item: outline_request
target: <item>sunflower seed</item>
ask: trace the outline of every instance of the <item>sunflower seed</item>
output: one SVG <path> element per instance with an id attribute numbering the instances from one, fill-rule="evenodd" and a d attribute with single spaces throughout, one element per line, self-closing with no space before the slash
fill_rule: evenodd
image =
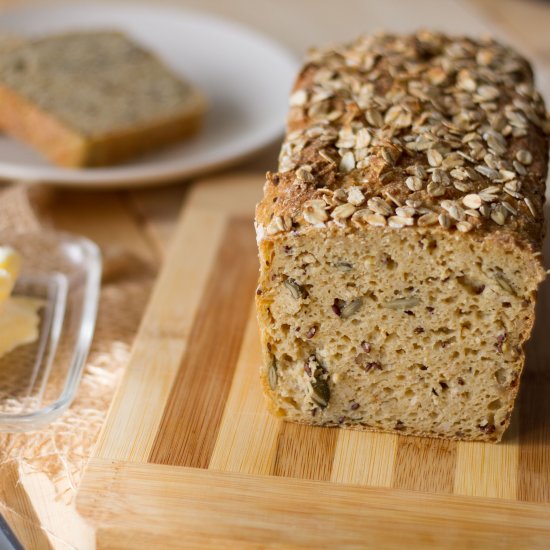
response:
<path id="1" fill-rule="evenodd" d="M 353 152 L 349 151 L 343 155 L 339 165 L 339 170 L 342 172 L 349 172 L 355 168 L 355 158 Z"/>
<path id="2" fill-rule="evenodd" d="M 267 225 L 266 231 L 268 235 L 274 235 L 285 231 L 285 224 L 284 219 L 280 216 L 274 216 L 270 223 Z"/>
<path id="3" fill-rule="evenodd" d="M 477 165 L 475 168 L 476 171 L 490 179 L 494 180 L 499 178 L 499 172 L 487 166 L 483 165 Z"/>
<path id="4" fill-rule="evenodd" d="M 388 148 L 382 148 L 380 152 L 382 157 L 386 163 L 392 166 L 395 164 L 395 160 L 391 150 Z"/>
<path id="5" fill-rule="evenodd" d="M 508 213 L 506 209 L 500 204 L 497 204 L 493 210 L 491 212 L 491 219 L 496 223 L 501 226 L 505 224 Z"/>
<path id="6" fill-rule="evenodd" d="M 388 225 L 393 228 L 401 228 L 406 226 L 410 226 L 414 225 L 414 218 L 409 218 L 398 216 L 392 216 L 388 218 Z"/>
<path id="7" fill-rule="evenodd" d="M 493 51 L 488 49 L 482 49 L 480 50 L 479 50 L 476 56 L 476 60 L 480 65 L 487 66 L 491 65 L 494 59 L 495 55 Z"/>
<path id="8" fill-rule="evenodd" d="M 471 185 L 467 183 L 456 180 L 453 183 L 454 187 L 458 190 L 465 193 L 471 190 Z"/>
<path id="9" fill-rule="evenodd" d="M 525 166 L 516 160 L 515 159 L 512 163 L 514 168 L 518 174 L 522 176 L 526 176 L 527 175 L 527 171 L 525 167 Z"/>
<path id="10" fill-rule="evenodd" d="M 414 216 L 416 212 L 414 207 L 407 206 L 403 206 L 405 207 L 400 207 L 396 208 L 396 215 L 401 217 L 410 218 Z"/>
<path id="11" fill-rule="evenodd" d="M 417 164 L 410 166 L 406 168 L 406 172 L 421 179 L 425 179 L 427 177 L 427 173 L 425 168 L 421 165 Z"/>
<path id="12" fill-rule="evenodd" d="M 469 222 L 465 221 L 461 221 L 457 223 L 457 229 L 461 232 L 465 233 L 470 231 L 473 229 L 473 225 Z"/>
<path id="13" fill-rule="evenodd" d="M 375 109 L 368 109 L 366 112 L 366 119 L 368 123 L 372 126 L 379 127 L 383 126 L 384 122 L 384 120 L 380 112 Z"/>
<path id="14" fill-rule="evenodd" d="M 485 217 L 489 217 L 491 212 L 491 210 L 490 208 L 487 204 L 483 204 L 479 209 L 480 214 L 481 214 Z"/>
<path id="15" fill-rule="evenodd" d="M 524 115 L 517 111 L 511 111 L 506 113 L 506 116 L 509 122 L 513 127 L 520 128 L 527 128 L 528 122 Z"/>
<path id="16" fill-rule="evenodd" d="M 462 198 L 462 200 L 463 204 L 468 208 L 473 209 L 477 209 L 481 206 L 482 202 L 482 201 L 479 195 L 475 194 L 469 194 Z"/>
<path id="17" fill-rule="evenodd" d="M 475 159 L 473 158 L 469 155 L 462 151 L 457 151 L 458 154 L 463 158 L 467 160 L 472 163 L 475 163 Z"/>
<path id="18" fill-rule="evenodd" d="M 328 215 L 326 211 L 326 206 L 325 201 L 316 199 L 312 199 L 304 203 L 304 213 L 303 211 L 304 218 L 307 222 L 313 225 L 320 224 L 328 220 Z"/>
<path id="19" fill-rule="evenodd" d="M 490 101 L 499 98 L 500 93 L 497 87 L 487 85 L 483 85 L 478 87 L 477 92 L 482 99 L 486 101 Z"/>
<path id="20" fill-rule="evenodd" d="M 506 141 L 504 137 L 498 132 L 491 131 L 484 136 L 488 145 L 497 155 L 501 156 L 505 154 L 507 150 Z"/>
<path id="21" fill-rule="evenodd" d="M 517 210 L 511 204 L 506 201 L 502 201 L 502 206 L 510 213 L 515 216 L 516 215 L 518 214 Z"/>
<path id="22" fill-rule="evenodd" d="M 438 217 L 438 221 L 441 226 L 446 229 L 448 229 L 451 225 L 451 218 L 447 215 L 443 213 L 440 213 Z"/>
<path id="23" fill-rule="evenodd" d="M 429 183 L 427 187 L 427 191 L 430 196 L 435 197 L 441 196 L 445 194 L 445 187 L 440 184 L 437 183 L 433 181 Z"/>
<path id="24" fill-rule="evenodd" d="M 369 199 L 367 203 L 368 208 L 374 212 L 380 214 L 384 216 L 388 216 L 392 214 L 394 209 L 390 206 L 387 202 L 381 198 L 377 197 L 372 197 L 374 198 Z"/>
<path id="25" fill-rule="evenodd" d="M 388 301 L 382 304 L 382 306 L 391 309 L 399 310 L 404 309 L 408 309 L 413 308 L 420 304 L 420 299 L 416 297 L 402 297 L 404 298 L 399 298 Z"/>
<path id="26" fill-rule="evenodd" d="M 427 152 L 427 156 L 428 162 L 432 167 L 436 167 L 440 166 L 443 160 L 443 158 L 440 152 L 436 149 L 429 149 Z"/>
<path id="27" fill-rule="evenodd" d="M 359 206 L 364 203 L 365 199 L 365 198 L 362 192 L 359 187 L 351 187 L 348 191 L 348 196 L 347 198 L 348 202 L 355 206 Z"/>
<path id="28" fill-rule="evenodd" d="M 515 172 L 511 170 L 500 169 L 499 172 L 501 176 L 501 177 L 504 181 L 508 181 L 512 180 L 516 178 L 516 172 Z"/>
<path id="29" fill-rule="evenodd" d="M 463 211 L 462 207 L 457 204 L 453 204 L 449 209 L 449 215 L 454 219 L 458 221 L 460 221 L 464 220 L 465 216 L 464 209 Z"/>
<path id="30" fill-rule="evenodd" d="M 389 108 L 384 117 L 384 123 L 390 125 L 392 125 L 402 113 L 402 107 L 398 105 L 393 105 L 393 106 Z"/>
<path id="31" fill-rule="evenodd" d="M 340 203 L 344 203 L 347 202 L 347 195 L 346 191 L 342 188 L 341 188 L 334 191 L 333 196 L 336 201 Z"/>
<path id="32" fill-rule="evenodd" d="M 493 187 L 489 187 L 480 191 L 478 194 L 482 201 L 487 202 L 491 202 L 495 201 L 497 197 L 496 193 L 498 192 L 498 189 L 495 190 Z"/>
<path id="33" fill-rule="evenodd" d="M 356 210 L 355 206 L 349 203 L 345 203 L 336 207 L 331 213 L 331 217 L 335 219 L 346 219 L 352 216 Z"/>
<path id="34" fill-rule="evenodd" d="M 278 381 L 277 364 L 275 357 L 272 357 L 271 364 L 269 365 L 268 372 L 268 380 L 271 390 L 275 390 Z"/>
<path id="35" fill-rule="evenodd" d="M 537 218 L 537 213 L 533 203 L 530 198 L 526 197 L 525 196 L 524 201 L 528 208 L 533 218 Z"/>
<path id="36" fill-rule="evenodd" d="M 359 224 L 361 225 L 365 223 L 377 227 L 383 227 L 387 225 L 387 220 L 383 215 L 379 214 L 374 214 L 367 210 L 361 210 L 352 216 L 352 220 L 356 225 Z M 355 216 L 359 214 L 361 215 L 356 218 Z"/>
<path id="37" fill-rule="evenodd" d="M 483 157 L 484 161 L 489 168 L 497 170 L 498 166 L 498 157 L 490 153 L 488 153 Z"/>
<path id="38" fill-rule="evenodd" d="M 456 168 L 452 170 L 451 169 L 450 175 L 454 178 L 462 181 L 470 178 L 469 172 L 464 168 Z"/>
<path id="39" fill-rule="evenodd" d="M 414 176 L 410 176 L 406 178 L 405 182 L 408 188 L 412 191 L 417 191 L 421 190 L 423 186 L 423 182 L 422 181 L 419 177 Z"/>
<path id="40" fill-rule="evenodd" d="M 476 81 L 469 71 L 463 70 L 459 72 L 457 79 L 457 84 L 460 89 L 469 92 L 474 92 L 477 86 Z M 447 73 L 444 74 L 447 76 Z"/>
<path id="41" fill-rule="evenodd" d="M 348 128 L 344 128 L 340 130 L 338 136 L 338 140 L 335 145 L 339 148 L 351 148 L 355 146 L 356 139 L 354 134 L 352 130 Z"/>
<path id="42" fill-rule="evenodd" d="M 533 159 L 532 154 L 528 151 L 524 149 L 519 149 L 521 150 L 518 150 L 515 156 L 518 162 L 519 162 L 523 165 L 529 165 L 532 163 Z"/>
<path id="43" fill-rule="evenodd" d="M 361 128 L 357 133 L 355 140 L 355 148 L 358 149 L 366 148 L 370 145 L 372 137 L 367 128 Z"/>
<path id="44" fill-rule="evenodd" d="M 412 116 L 411 112 L 407 111 L 403 111 L 397 118 L 394 123 L 393 127 L 400 129 L 408 128 L 412 123 Z"/>
<path id="45" fill-rule="evenodd" d="M 300 89 L 293 93 L 290 97 L 289 102 L 291 106 L 302 106 L 306 104 L 308 97 L 306 90 L 302 89 Z"/>
<path id="46" fill-rule="evenodd" d="M 431 212 L 425 214 L 418 218 L 417 222 L 419 226 L 423 227 L 426 226 L 434 225 L 434 224 L 438 223 L 438 216 L 435 212 Z"/>
<path id="47" fill-rule="evenodd" d="M 302 167 L 298 169 L 297 169 L 295 174 L 298 180 L 308 183 L 311 183 L 315 181 L 315 179 L 311 172 L 311 167 L 308 171 L 306 168 Z"/>
<path id="48" fill-rule="evenodd" d="M 511 196 L 518 200 L 519 200 L 523 199 L 523 195 L 519 193 L 508 188 L 504 187 L 504 192 Z"/>

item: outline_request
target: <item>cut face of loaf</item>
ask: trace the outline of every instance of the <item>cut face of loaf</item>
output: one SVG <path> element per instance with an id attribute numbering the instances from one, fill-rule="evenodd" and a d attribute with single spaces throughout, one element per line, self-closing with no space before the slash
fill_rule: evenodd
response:
<path id="1" fill-rule="evenodd" d="M 499 441 L 509 423 L 524 361 L 523 346 L 533 327 L 536 289 L 545 276 L 541 255 L 544 232 L 544 204 L 550 125 L 543 101 L 534 86 L 530 64 L 513 50 L 490 39 L 477 40 L 423 31 L 406 37 L 387 34 L 361 37 L 347 45 L 312 51 L 296 80 L 277 172 L 268 173 L 263 198 L 255 211 L 260 260 L 260 277 L 256 300 L 263 352 L 261 377 L 270 410 L 287 421 L 453 439 Z"/>
<path id="2" fill-rule="evenodd" d="M 264 364 L 261 375 L 273 411 L 284 419 L 321 425 L 347 426 L 425 436 L 464 439 L 499 440 L 509 423 L 524 359 L 522 347 L 533 325 L 536 286 L 542 274 L 539 268 L 536 278 L 524 266 L 535 263 L 531 253 L 512 242 L 499 243 L 443 230 L 374 228 L 367 232 L 351 232 L 336 228 L 327 233 L 314 230 L 299 236 L 288 235 L 273 242 L 263 241 L 260 246 L 262 272 L 257 299 L 264 346 Z"/>

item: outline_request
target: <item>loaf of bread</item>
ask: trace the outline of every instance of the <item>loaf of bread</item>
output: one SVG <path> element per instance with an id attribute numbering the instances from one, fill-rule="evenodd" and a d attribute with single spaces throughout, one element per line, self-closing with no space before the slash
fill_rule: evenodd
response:
<path id="1" fill-rule="evenodd" d="M 68 167 L 86 167 L 110 165 L 173 143 L 192 134 L 198 130 L 205 108 L 205 101 L 201 94 L 189 84 L 177 77 L 155 57 L 121 33 L 108 31 L 91 31 L 56 35 L 34 40 L 23 41 L 19 46 L 0 49 L 0 125 L 6 132 L 34 146 L 54 163 Z"/>
<path id="2" fill-rule="evenodd" d="M 511 49 L 489 39 L 452 38 L 427 31 L 408 36 L 381 35 L 362 37 L 350 44 L 311 52 L 291 95 L 287 131 L 277 173 L 268 173 L 263 198 L 255 212 L 261 271 L 256 295 L 263 354 L 261 378 L 271 412 L 288 421 L 461 440 L 499 441 L 509 423 L 524 363 L 523 346 L 533 327 L 537 286 L 546 277 L 540 254 L 544 231 L 543 206 L 548 157 L 549 122 L 528 62 Z"/>

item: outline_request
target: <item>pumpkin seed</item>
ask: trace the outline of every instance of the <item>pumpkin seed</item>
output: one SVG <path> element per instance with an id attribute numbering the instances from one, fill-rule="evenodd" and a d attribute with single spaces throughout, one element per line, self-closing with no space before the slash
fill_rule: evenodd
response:
<path id="1" fill-rule="evenodd" d="M 321 378 L 317 378 L 311 385 L 311 398 L 319 407 L 324 408 L 328 406 L 330 399 L 330 388 L 327 380 Z"/>
<path id="2" fill-rule="evenodd" d="M 307 292 L 295 279 L 289 278 L 284 281 L 284 286 L 288 289 L 292 297 L 297 300 L 301 298 L 307 298 Z"/>
<path id="3" fill-rule="evenodd" d="M 503 274 L 499 272 L 494 273 L 494 277 L 499 286 L 505 291 L 513 295 L 516 295 L 515 291 Z"/>
<path id="4" fill-rule="evenodd" d="M 275 357 L 272 357 L 272 361 L 269 367 L 268 372 L 268 380 L 270 388 L 273 390 L 276 388 L 278 379 L 277 368 L 277 362 Z"/>

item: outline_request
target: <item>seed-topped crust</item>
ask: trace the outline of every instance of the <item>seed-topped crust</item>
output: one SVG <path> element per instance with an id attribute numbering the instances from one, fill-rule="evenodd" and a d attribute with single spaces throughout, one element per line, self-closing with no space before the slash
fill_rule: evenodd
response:
<path id="1" fill-rule="evenodd" d="M 515 51 L 491 39 L 452 38 L 436 33 L 423 31 L 406 37 L 386 34 L 360 38 L 350 44 L 311 52 L 291 95 L 286 137 L 281 150 L 278 173 L 268 173 L 264 197 L 257 210 L 259 237 L 335 224 L 355 230 L 372 226 L 396 228 L 438 226 L 444 230 L 517 237 L 540 249 L 544 232 L 543 210 L 550 124 L 541 95 L 534 89 L 530 64 Z"/>

